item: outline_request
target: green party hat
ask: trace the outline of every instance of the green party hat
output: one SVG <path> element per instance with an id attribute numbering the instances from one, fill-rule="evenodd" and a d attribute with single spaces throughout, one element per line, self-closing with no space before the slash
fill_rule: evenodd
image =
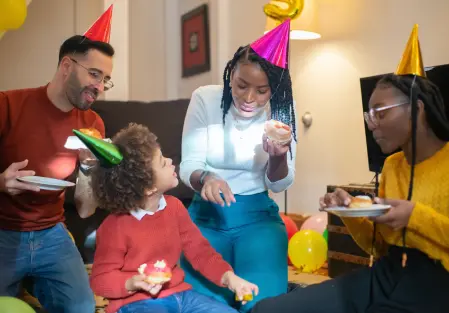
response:
<path id="1" fill-rule="evenodd" d="M 123 157 L 122 153 L 119 150 L 116 145 L 83 133 L 79 131 L 74 129 L 73 132 L 87 147 L 97 158 L 102 166 L 111 167 L 117 165 L 122 161 Z"/>

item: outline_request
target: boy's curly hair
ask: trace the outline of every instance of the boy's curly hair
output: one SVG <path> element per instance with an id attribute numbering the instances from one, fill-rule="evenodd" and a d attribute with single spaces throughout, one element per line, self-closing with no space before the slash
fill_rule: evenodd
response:
<path id="1" fill-rule="evenodd" d="M 141 206 L 145 195 L 145 190 L 151 188 L 154 183 L 152 165 L 152 161 L 156 151 L 159 147 L 156 136 L 150 132 L 148 128 L 142 125 L 130 123 L 127 127 L 119 131 L 111 140 L 118 148 L 123 155 L 123 159 L 120 164 L 110 168 L 105 168 L 97 165 L 93 170 L 91 181 L 92 189 L 100 207 L 104 209 L 108 210 L 112 213 L 121 214 L 127 213 L 131 210 Z"/>

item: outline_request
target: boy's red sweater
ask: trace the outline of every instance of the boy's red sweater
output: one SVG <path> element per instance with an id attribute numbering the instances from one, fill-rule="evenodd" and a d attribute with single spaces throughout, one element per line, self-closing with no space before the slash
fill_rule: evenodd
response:
<path id="1" fill-rule="evenodd" d="M 172 280 L 165 285 L 157 297 L 160 298 L 191 289 L 190 285 L 184 282 L 184 272 L 177 264 L 183 252 L 194 268 L 215 284 L 221 286 L 221 279 L 224 273 L 232 270 L 231 266 L 222 259 L 221 255 L 216 252 L 202 235 L 190 218 L 187 211 L 183 205 L 177 198 L 170 196 L 165 196 L 167 204 L 165 209 L 157 212 L 153 215 L 146 215 L 140 220 L 130 214 L 120 215 L 109 215 L 98 229 L 96 236 L 96 251 L 90 281 L 92 289 L 96 295 L 107 298 L 109 302 L 107 309 L 108 313 L 116 312 L 121 307 L 129 303 L 150 298 L 150 294 L 143 291 L 129 293 L 125 287 L 125 282 L 134 275 L 138 275 L 138 268 L 142 263 L 153 264 L 158 260 L 165 260 L 172 271 Z"/>

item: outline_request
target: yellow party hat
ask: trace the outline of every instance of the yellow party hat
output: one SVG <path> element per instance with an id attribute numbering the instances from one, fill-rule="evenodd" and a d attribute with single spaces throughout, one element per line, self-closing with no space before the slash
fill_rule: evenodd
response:
<path id="1" fill-rule="evenodd" d="M 415 24 L 412 31 L 403 54 L 402 58 L 399 64 L 395 73 L 397 75 L 415 75 L 423 77 L 427 77 L 424 68 L 418 36 L 418 24 Z"/>

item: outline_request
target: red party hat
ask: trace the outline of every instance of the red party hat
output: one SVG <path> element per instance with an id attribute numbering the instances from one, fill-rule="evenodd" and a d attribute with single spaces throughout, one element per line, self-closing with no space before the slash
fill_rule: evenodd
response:
<path id="1" fill-rule="evenodd" d="M 287 19 L 281 24 L 267 33 L 257 40 L 250 45 L 250 46 L 258 55 L 266 60 L 272 64 L 285 69 L 288 67 L 288 53 L 290 33 L 290 19 Z"/>
<path id="2" fill-rule="evenodd" d="M 94 23 L 85 33 L 84 36 L 88 38 L 93 41 L 101 41 L 107 43 L 109 43 L 110 38 L 111 26 L 112 13 L 113 9 L 113 3 Z"/>

